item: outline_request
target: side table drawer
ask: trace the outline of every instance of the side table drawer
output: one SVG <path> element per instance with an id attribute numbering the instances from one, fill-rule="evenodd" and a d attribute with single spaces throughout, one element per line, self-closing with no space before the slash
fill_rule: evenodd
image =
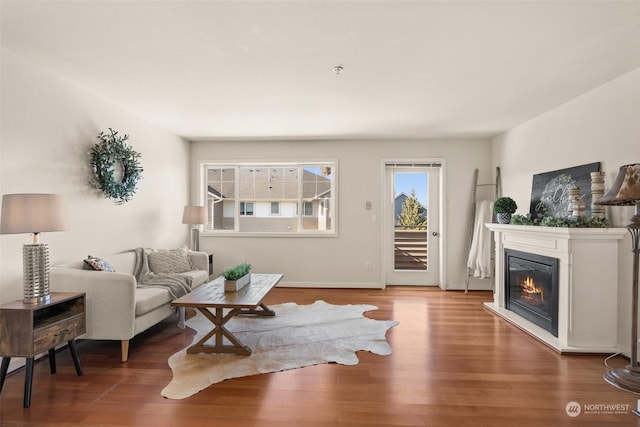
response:
<path id="1" fill-rule="evenodd" d="M 50 349 L 61 343 L 66 342 L 85 332 L 84 315 L 77 315 L 56 323 L 50 326 L 34 331 L 34 351 L 36 353 Z"/>

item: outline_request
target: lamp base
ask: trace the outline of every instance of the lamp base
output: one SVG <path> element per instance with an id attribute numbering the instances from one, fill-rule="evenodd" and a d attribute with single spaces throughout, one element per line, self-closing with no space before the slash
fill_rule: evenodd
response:
<path id="1" fill-rule="evenodd" d="M 191 231 L 191 238 L 192 250 L 195 251 L 200 251 L 200 231 L 199 229 L 196 225 Z"/>
<path id="2" fill-rule="evenodd" d="M 24 288 L 23 299 L 23 303 L 32 304 L 46 302 L 50 300 L 49 283 L 49 258 L 48 245 L 39 243 L 37 244 L 27 244 L 23 245 L 23 284 Z"/>
<path id="3" fill-rule="evenodd" d="M 23 303 L 28 304 L 32 304 L 47 303 L 49 302 L 51 298 L 50 293 L 46 295 L 40 297 L 24 298 L 23 299 Z"/>
<path id="4" fill-rule="evenodd" d="M 631 392 L 636 394 L 640 394 L 640 371 L 632 369 L 629 365 L 625 368 L 620 368 L 610 369 L 605 373 L 603 377 L 606 382 L 622 390 Z"/>

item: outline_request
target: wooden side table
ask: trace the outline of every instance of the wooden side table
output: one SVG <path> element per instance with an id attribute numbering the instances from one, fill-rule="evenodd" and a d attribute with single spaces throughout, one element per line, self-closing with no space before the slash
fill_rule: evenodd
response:
<path id="1" fill-rule="evenodd" d="M 73 293 L 53 292 L 48 302 L 32 304 L 16 301 L 0 305 L 0 354 L 3 358 L 0 367 L 0 393 L 5 380 L 11 357 L 26 357 L 26 363 L 24 398 L 23 407 L 30 407 L 34 360 L 34 356 L 48 350 L 50 369 L 52 374 L 56 374 L 55 357 L 55 347 L 67 341 L 78 377 L 83 374 L 78 355 L 75 342 L 76 337 L 86 332 L 85 303 L 85 293 Z"/>

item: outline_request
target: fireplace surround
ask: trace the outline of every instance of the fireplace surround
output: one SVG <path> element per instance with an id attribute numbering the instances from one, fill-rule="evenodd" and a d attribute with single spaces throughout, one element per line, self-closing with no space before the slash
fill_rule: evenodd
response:
<path id="1" fill-rule="evenodd" d="M 617 353 L 618 273 L 619 242 L 628 232 L 623 228 L 571 228 L 485 224 L 493 232 L 495 244 L 494 300 L 485 304 L 486 308 L 561 353 Z M 557 331 L 556 335 L 518 313 L 507 308 L 505 283 L 507 279 L 505 250 L 509 250 L 557 259 L 558 298 Z"/>

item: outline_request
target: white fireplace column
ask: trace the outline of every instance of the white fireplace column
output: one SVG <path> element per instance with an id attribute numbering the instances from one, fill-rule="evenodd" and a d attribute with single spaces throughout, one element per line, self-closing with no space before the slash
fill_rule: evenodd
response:
<path id="1" fill-rule="evenodd" d="M 494 302 L 484 303 L 488 309 L 560 352 L 617 353 L 618 256 L 619 242 L 627 233 L 626 228 L 572 228 L 485 224 L 494 234 L 495 250 Z M 505 268 L 504 249 L 510 249 L 559 259 L 558 280 L 558 337 L 509 310 L 505 309 Z"/>

